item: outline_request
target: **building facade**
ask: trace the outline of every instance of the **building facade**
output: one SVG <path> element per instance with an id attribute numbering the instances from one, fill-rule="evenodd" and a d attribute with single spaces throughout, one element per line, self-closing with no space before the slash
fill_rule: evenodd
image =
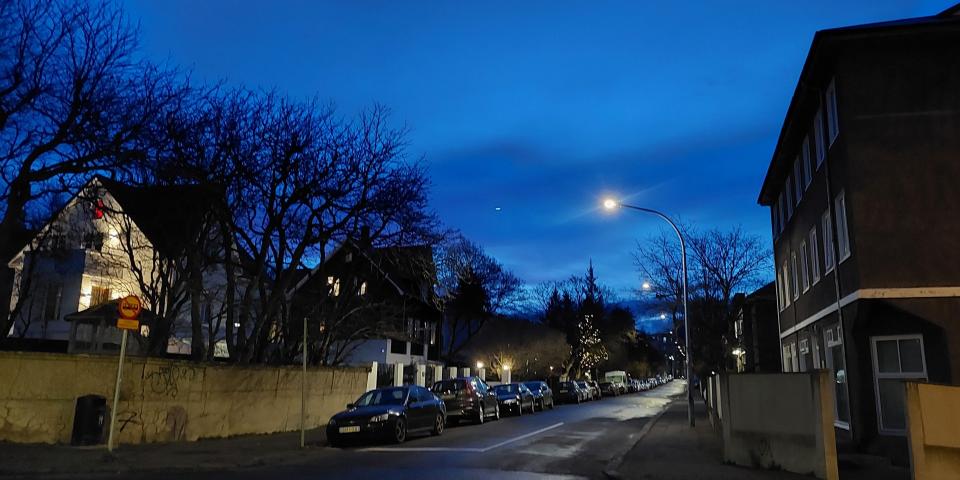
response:
<path id="1" fill-rule="evenodd" d="M 733 344 L 730 350 L 737 372 L 767 373 L 781 371 L 779 329 L 778 331 L 776 288 L 774 281 L 747 295 L 739 294 L 734 297 L 734 308 L 736 312 L 731 330 Z"/>
<path id="2" fill-rule="evenodd" d="M 831 369 L 835 383 L 835 422 L 839 444 L 896 458 L 906 455 L 903 380 L 918 380 L 951 384 L 960 382 L 960 218 L 960 191 L 955 184 L 960 172 L 960 38 L 960 18 L 957 6 L 936 16 L 820 31 L 816 33 L 789 108 L 758 201 L 770 209 L 776 267 L 776 291 L 783 372 Z"/>

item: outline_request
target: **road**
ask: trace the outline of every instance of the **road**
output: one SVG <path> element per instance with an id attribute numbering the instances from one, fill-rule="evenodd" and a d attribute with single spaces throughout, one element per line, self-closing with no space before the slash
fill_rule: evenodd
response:
<path id="1" fill-rule="evenodd" d="M 650 391 L 610 398 L 578 405 L 558 405 L 556 409 L 474 425 L 451 426 L 441 436 L 412 438 L 402 445 L 378 445 L 339 449 L 324 447 L 313 449 L 309 457 L 294 465 L 270 466 L 242 470 L 196 473 L 177 473 L 178 478 L 195 480 L 288 478 L 295 479 L 413 479 L 436 478 L 477 479 L 528 479 L 605 478 L 602 471 L 612 459 L 623 454 L 636 443 L 643 428 L 671 399 L 684 391 L 683 382 L 676 381 Z M 138 474 L 138 478 L 166 478 Z"/>

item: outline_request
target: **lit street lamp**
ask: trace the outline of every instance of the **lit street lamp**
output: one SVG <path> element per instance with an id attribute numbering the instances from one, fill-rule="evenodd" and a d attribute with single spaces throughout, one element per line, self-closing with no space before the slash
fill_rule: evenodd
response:
<path id="1" fill-rule="evenodd" d="M 695 424 L 694 415 L 694 408 L 692 388 L 692 353 L 690 347 L 690 335 L 687 306 L 687 273 L 685 240 L 675 222 L 666 215 L 658 211 L 626 204 L 608 197 L 603 204 L 607 210 L 613 210 L 619 207 L 635 210 L 655 215 L 666 221 L 674 230 L 680 242 L 682 261 L 683 291 L 683 312 L 685 336 L 685 345 L 686 371 L 687 381 L 688 415 L 689 424 L 692 428 Z"/>

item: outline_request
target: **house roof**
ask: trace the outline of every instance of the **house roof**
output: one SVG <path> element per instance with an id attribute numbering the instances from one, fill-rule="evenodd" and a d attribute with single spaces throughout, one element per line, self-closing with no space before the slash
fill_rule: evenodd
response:
<path id="1" fill-rule="evenodd" d="M 122 212 L 130 217 L 157 250 L 166 254 L 175 255 L 196 244 L 195 238 L 201 229 L 206 216 L 214 205 L 223 199 L 221 190 L 192 185 L 133 186 L 103 177 L 97 177 L 98 181 L 116 200 L 122 208 Z"/>
<path id="2" fill-rule="evenodd" d="M 841 42 L 853 39 L 908 34 L 928 30 L 957 29 L 960 25 L 960 3 L 936 15 L 841 27 L 817 31 L 814 36 L 787 112 L 764 180 L 757 200 L 760 205 L 772 205 L 776 200 L 776 194 L 782 181 L 789 173 L 791 166 L 781 159 L 785 145 L 789 142 L 793 124 L 802 119 L 806 128 L 806 119 L 798 118 L 802 106 L 807 97 L 819 93 L 818 85 L 813 81 L 824 67 L 823 60 Z"/>

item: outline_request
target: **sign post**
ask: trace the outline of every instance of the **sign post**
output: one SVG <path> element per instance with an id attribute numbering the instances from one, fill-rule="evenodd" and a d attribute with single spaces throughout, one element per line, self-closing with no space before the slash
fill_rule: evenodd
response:
<path id="1" fill-rule="evenodd" d="M 139 298 L 133 295 L 130 295 L 119 300 L 118 305 L 118 311 L 119 317 L 117 321 L 117 328 L 122 330 L 121 346 L 119 356 L 114 397 L 111 406 L 111 415 L 107 446 L 108 451 L 112 452 L 114 447 L 115 428 L 122 377 L 122 372 L 129 330 L 139 330 L 139 316 L 142 310 L 142 304 Z"/>

